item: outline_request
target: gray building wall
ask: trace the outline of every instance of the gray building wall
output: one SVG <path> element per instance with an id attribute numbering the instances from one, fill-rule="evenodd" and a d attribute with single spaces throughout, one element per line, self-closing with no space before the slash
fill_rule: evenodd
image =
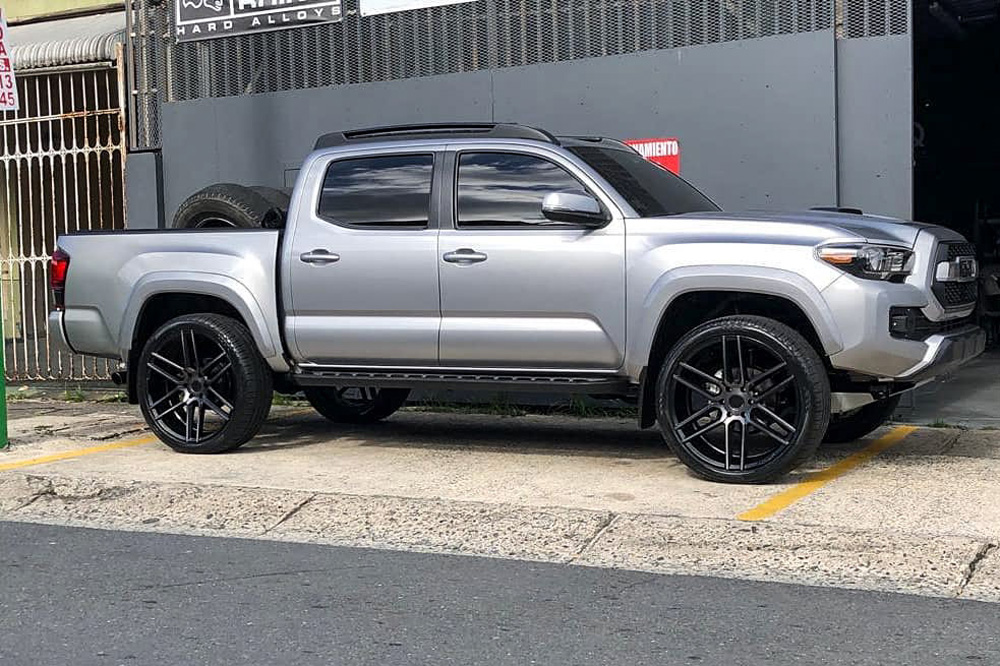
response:
<path id="1" fill-rule="evenodd" d="M 168 222 L 183 199 L 211 182 L 231 182 L 280 186 L 286 183 L 319 135 L 332 130 L 408 122 L 494 120 L 533 124 L 564 134 L 598 134 L 621 138 L 677 136 L 681 142 L 682 174 L 727 208 L 800 208 L 837 203 L 837 86 L 833 30 L 806 33 L 589 59 L 412 79 L 170 103 L 162 106 L 163 202 Z M 860 179 L 848 192 L 864 192 L 864 182 Z M 872 158 L 859 147 L 857 160 Z"/>
<path id="2" fill-rule="evenodd" d="M 868 212 L 911 219 L 913 195 L 912 171 L 913 76 L 911 39 L 909 35 L 837 40 L 837 102 L 839 145 L 839 192 L 841 205 L 859 207 Z"/>

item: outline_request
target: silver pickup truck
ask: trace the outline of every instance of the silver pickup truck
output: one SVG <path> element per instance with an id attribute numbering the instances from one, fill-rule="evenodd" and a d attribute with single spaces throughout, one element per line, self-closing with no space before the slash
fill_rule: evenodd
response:
<path id="1" fill-rule="evenodd" d="M 699 476 L 721 482 L 767 482 L 807 459 L 822 442 L 861 438 L 889 418 L 901 394 L 981 353 L 986 335 L 970 320 L 977 297 L 975 251 L 960 235 L 944 228 L 835 210 L 773 214 L 724 212 L 692 186 L 614 139 L 558 136 L 519 125 L 474 124 L 394 127 L 323 135 L 303 165 L 282 228 L 70 234 L 59 238 L 51 269 L 56 308 L 49 321 L 51 332 L 77 353 L 121 359 L 120 379 L 158 437 L 179 452 L 214 453 L 232 450 L 254 437 L 269 411 L 273 390 L 304 393 L 315 409 L 334 422 L 373 422 L 392 414 L 416 386 L 617 396 L 638 403 L 640 427 L 658 425 L 668 445 Z"/>

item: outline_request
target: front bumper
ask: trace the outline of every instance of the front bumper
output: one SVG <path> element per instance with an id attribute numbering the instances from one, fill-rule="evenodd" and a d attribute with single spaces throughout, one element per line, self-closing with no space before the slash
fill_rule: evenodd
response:
<path id="1" fill-rule="evenodd" d="M 958 331 L 943 335 L 932 335 L 924 342 L 928 344 L 928 352 L 924 359 L 906 374 L 900 378 L 904 380 L 919 382 L 952 372 L 960 366 L 979 355 L 986 349 L 986 332 L 978 326 L 971 325 Z"/>
<path id="2" fill-rule="evenodd" d="M 919 382 L 949 372 L 981 353 L 985 347 L 985 333 L 978 326 L 970 325 L 917 340 L 893 337 L 890 331 L 890 310 L 894 307 L 919 308 L 926 313 L 929 300 L 927 292 L 915 285 L 859 280 L 848 275 L 838 279 L 822 292 L 839 327 L 842 348 L 830 356 L 831 365 L 836 369 L 885 381 Z M 939 320 L 968 318 L 975 306 L 963 310 L 938 314 Z"/>

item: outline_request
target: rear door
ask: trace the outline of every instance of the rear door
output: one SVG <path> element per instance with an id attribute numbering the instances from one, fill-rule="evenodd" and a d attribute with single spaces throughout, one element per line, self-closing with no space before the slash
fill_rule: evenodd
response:
<path id="1" fill-rule="evenodd" d="M 453 151 L 449 157 L 452 191 L 440 237 L 440 257 L 442 323 L 440 350 L 441 364 L 454 367 L 613 370 L 623 363 L 625 339 L 625 304 L 624 221 L 615 210 L 612 221 L 601 230 L 547 221 L 542 214 L 542 201 L 549 192 L 581 191 L 602 199 L 585 173 L 557 155 L 528 147 L 480 148 L 469 146 Z"/>
<path id="2" fill-rule="evenodd" d="M 442 155 L 426 148 L 337 157 L 313 165 L 301 188 L 308 188 L 295 208 L 297 214 L 285 254 L 286 334 L 299 362 L 321 365 L 437 365 L 440 314 L 437 257 L 437 207 L 432 196 L 435 168 Z"/>

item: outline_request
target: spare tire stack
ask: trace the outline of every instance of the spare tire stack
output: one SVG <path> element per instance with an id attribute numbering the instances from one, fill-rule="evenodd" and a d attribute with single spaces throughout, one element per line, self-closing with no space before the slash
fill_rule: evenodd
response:
<path id="1" fill-rule="evenodd" d="M 247 186 L 229 183 L 221 183 L 208 186 L 192 195 L 181 204 L 173 218 L 172 229 L 220 229 L 279 228 L 283 226 L 290 200 L 289 191 L 263 186 Z"/>

